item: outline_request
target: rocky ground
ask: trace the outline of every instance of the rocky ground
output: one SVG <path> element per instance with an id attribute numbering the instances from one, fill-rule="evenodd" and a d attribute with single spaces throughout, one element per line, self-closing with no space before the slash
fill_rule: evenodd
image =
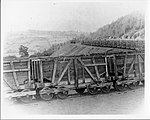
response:
<path id="1" fill-rule="evenodd" d="M 51 101 L 34 100 L 33 102 L 28 104 L 18 103 L 9 103 L 5 101 L 2 105 L 3 105 L 3 110 L 2 112 L 4 116 L 8 117 L 16 115 L 16 116 L 21 115 L 70 115 L 109 115 L 107 114 L 118 115 L 139 114 L 143 112 L 144 112 L 144 86 L 140 86 L 134 90 L 129 90 L 122 92 L 115 91 L 113 90 L 108 94 L 103 94 L 101 93 L 93 96 L 86 93 L 82 96 L 81 96 L 77 94 L 69 96 L 67 99 L 63 100 L 58 99 L 54 99 Z"/>

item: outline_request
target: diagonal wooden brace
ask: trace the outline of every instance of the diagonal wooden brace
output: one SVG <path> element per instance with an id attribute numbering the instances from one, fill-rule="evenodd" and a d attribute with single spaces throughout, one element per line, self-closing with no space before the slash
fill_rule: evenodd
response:
<path id="1" fill-rule="evenodd" d="M 135 62 L 135 58 L 134 58 L 129 69 L 127 77 L 129 75 L 132 69 Z"/>
<path id="2" fill-rule="evenodd" d="M 100 79 L 100 77 L 97 66 L 94 66 L 96 74 L 98 79 Z M 93 63 L 95 64 L 95 60 L 96 59 L 92 58 Z"/>
<path id="3" fill-rule="evenodd" d="M 94 77 L 90 71 L 85 65 L 80 58 L 76 59 L 80 62 L 80 64 L 84 66 L 84 68 L 90 76 L 94 82 L 97 82 L 95 77 Z"/>
<path id="4" fill-rule="evenodd" d="M 16 72 L 13 70 L 15 70 L 13 62 L 10 62 L 11 67 L 13 71 L 13 75 L 15 83 L 17 88 L 19 89 L 19 84 Z"/>
<path id="5" fill-rule="evenodd" d="M 57 82 L 57 84 L 60 82 L 65 73 L 72 62 L 74 60 L 71 59 L 66 66 L 59 78 Z"/>
<path id="6" fill-rule="evenodd" d="M 55 79 L 56 70 L 57 66 L 57 57 L 54 62 L 54 65 L 52 78 L 52 83 L 54 83 Z"/>

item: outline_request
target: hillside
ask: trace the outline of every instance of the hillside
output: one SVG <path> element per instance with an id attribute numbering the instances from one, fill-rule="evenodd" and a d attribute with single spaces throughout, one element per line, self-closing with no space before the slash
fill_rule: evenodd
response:
<path id="1" fill-rule="evenodd" d="M 49 55 L 49 53 L 52 53 L 57 50 L 63 45 L 59 43 L 64 43 L 71 40 L 74 41 L 78 42 L 84 40 L 96 40 L 97 38 L 100 39 L 133 39 L 144 39 L 145 37 L 145 23 L 144 14 L 140 12 L 135 12 L 130 14 L 119 18 L 115 21 L 100 28 L 96 31 L 92 33 L 79 32 L 73 31 L 47 31 L 31 30 L 20 32 L 14 33 L 10 33 L 4 41 L 4 56 L 12 55 L 19 56 L 19 51 L 18 49 L 20 45 L 23 45 L 29 48 L 29 55 L 36 54 L 38 53 L 40 56 L 44 51 L 44 55 Z M 55 45 L 58 44 L 60 45 Z"/>
<path id="2" fill-rule="evenodd" d="M 82 32 L 70 31 L 45 31 L 31 30 L 27 30 L 29 31 L 25 31 L 13 33 L 8 34 L 8 35 L 4 41 L 4 56 L 13 55 L 19 56 L 19 46 L 22 45 L 27 46 L 29 49 L 29 53 L 30 55 L 38 52 L 42 52 L 48 49 L 54 45 L 54 44 L 63 43 L 83 34 Z"/>
<path id="3" fill-rule="evenodd" d="M 117 38 L 122 39 L 144 39 L 145 37 L 145 23 L 144 14 L 140 12 L 135 12 L 130 14 L 119 18 L 115 21 L 109 24 L 105 25 L 97 30 L 96 32 L 90 33 L 91 34 L 87 37 L 85 37 L 81 40 L 94 40 L 98 38 L 103 39 L 114 39 L 112 38 L 117 39 Z"/>

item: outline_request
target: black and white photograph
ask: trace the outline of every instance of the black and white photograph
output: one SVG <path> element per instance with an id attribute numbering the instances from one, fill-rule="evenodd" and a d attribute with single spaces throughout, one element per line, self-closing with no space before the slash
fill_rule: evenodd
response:
<path id="1" fill-rule="evenodd" d="M 149 101 L 149 80 L 148 50 L 150 50 L 148 46 L 148 0 L 122 0 L 90 1 L 86 0 L 80 1 L 76 1 L 72 0 L 68 1 L 50 0 L 2 0 L 1 3 L 1 86 L 1 117 L 4 119 L 24 119 L 28 118 L 45 119 L 60 118 L 58 119 L 69 118 L 86 118 L 91 119 L 96 118 L 150 118 L 149 114 L 150 110 Z"/>

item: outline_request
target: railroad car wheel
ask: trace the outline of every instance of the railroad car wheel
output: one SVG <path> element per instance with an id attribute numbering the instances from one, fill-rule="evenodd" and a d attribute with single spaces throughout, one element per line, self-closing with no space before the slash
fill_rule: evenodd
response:
<path id="1" fill-rule="evenodd" d="M 102 92 L 105 93 L 109 93 L 111 89 L 111 88 L 110 84 L 109 86 L 105 86 L 101 88 Z"/>
<path id="2" fill-rule="evenodd" d="M 43 88 L 41 91 L 40 96 L 43 100 L 47 101 L 51 100 L 54 96 L 54 93 L 50 93 L 50 88 L 46 87 L 47 88 Z"/>
<path id="3" fill-rule="evenodd" d="M 30 103 L 32 100 L 32 96 L 27 94 L 26 96 L 21 96 L 19 100 L 24 103 Z M 20 91 L 23 92 L 29 92 L 31 90 L 27 89 L 22 90 L 24 91 Z"/>
<path id="4" fill-rule="evenodd" d="M 140 83 L 140 81 L 137 81 L 136 84 L 137 87 Z"/>
<path id="5" fill-rule="evenodd" d="M 131 90 L 136 88 L 137 84 L 138 83 L 135 82 L 128 84 L 128 88 L 131 89 Z"/>
<path id="6" fill-rule="evenodd" d="M 68 91 L 61 91 L 63 92 L 58 92 L 57 97 L 61 99 L 64 99 L 68 97 Z"/>
<path id="7" fill-rule="evenodd" d="M 92 95 L 94 95 L 98 93 L 98 90 L 96 86 L 92 87 L 90 86 L 92 85 L 88 85 L 87 87 L 87 91 Z"/>
<path id="8" fill-rule="evenodd" d="M 37 89 L 36 92 L 36 96 L 34 97 L 38 100 L 41 99 L 40 94 L 40 90 L 42 89 Z"/>
<path id="9" fill-rule="evenodd" d="M 13 103 L 18 102 L 20 100 L 16 97 L 12 97 L 10 100 L 12 104 Z"/>
<path id="10" fill-rule="evenodd" d="M 40 96 L 43 100 L 47 101 L 51 100 L 54 96 L 54 94 L 52 93 L 46 93 L 44 94 L 40 94 Z"/>
<path id="11" fill-rule="evenodd" d="M 143 85 L 145 85 L 145 81 L 143 81 L 145 80 L 141 81 Z"/>
<path id="12" fill-rule="evenodd" d="M 115 82 L 115 89 L 119 91 L 125 91 L 127 88 L 125 84 L 123 84 L 117 85 Z"/>
<path id="13" fill-rule="evenodd" d="M 86 88 L 79 88 L 81 89 L 76 89 L 76 92 L 82 95 L 84 93 L 85 89 Z"/>

